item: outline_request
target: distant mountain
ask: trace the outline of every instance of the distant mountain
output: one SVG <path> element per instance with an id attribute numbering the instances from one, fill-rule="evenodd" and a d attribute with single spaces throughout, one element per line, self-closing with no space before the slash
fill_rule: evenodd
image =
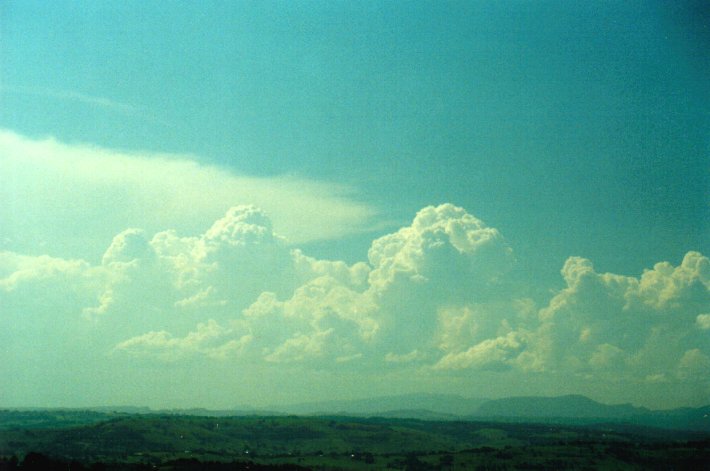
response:
<path id="1" fill-rule="evenodd" d="M 410 394 L 394 396 L 386 396 L 355 400 L 314 402 L 258 409 L 245 407 L 226 410 L 213 410 L 200 408 L 155 410 L 147 407 L 112 406 L 83 409 L 49 408 L 21 408 L 5 410 L 0 423 L 0 431 L 21 425 L 27 428 L 58 428 L 95 423 L 132 415 L 145 416 L 258 417 L 275 417 L 287 415 L 377 417 L 387 419 L 413 419 L 429 421 L 468 421 L 510 423 L 546 423 L 564 425 L 575 425 L 653 427 L 659 429 L 710 432 L 710 405 L 696 408 L 687 407 L 668 410 L 652 410 L 627 404 L 607 405 L 580 395 L 570 395 L 554 397 L 529 396 L 523 397 L 511 397 L 493 400 L 465 398 L 457 395 L 437 394 Z"/>
<path id="2" fill-rule="evenodd" d="M 544 422 L 588 424 L 595 423 L 623 423 L 627 424 L 681 430 L 710 431 L 710 406 L 695 408 L 683 408 L 668 410 L 653 410 L 628 404 L 606 405 L 579 394 L 554 397 L 511 397 L 487 401 L 480 405 L 476 412 L 466 419 L 471 420 L 487 420 L 517 422 Z"/>
<path id="3" fill-rule="evenodd" d="M 354 400 L 339 400 L 303 403 L 284 406 L 273 406 L 268 408 L 269 412 L 253 410 L 250 414 L 233 411 L 233 415 L 276 415 L 280 414 L 326 416 L 374 417 L 436 421 L 469 420 L 498 422 L 576 424 L 580 425 L 601 424 L 623 424 L 681 430 L 710 431 L 710 406 L 702 407 L 655 411 L 629 404 L 604 404 L 581 395 L 568 395 L 553 397 L 532 396 L 510 397 L 493 400 L 466 398 L 457 395 L 437 394 L 409 394 L 393 396 L 385 396 Z"/>
<path id="4" fill-rule="evenodd" d="M 439 394 L 408 394 L 406 395 L 384 396 L 355 400 L 339 400 L 303 403 L 284 406 L 273 406 L 269 409 L 282 411 L 290 414 L 303 415 L 325 415 L 380 416 L 416 418 L 421 418 L 426 415 L 439 418 L 456 416 L 460 417 L 474 414 L 482 403 L 486 402 L 486 399 L 479 399 L 465 398 L 457 395 Z"/>
<path id="5" fill-rule="evenodd" d="M 607 418 L 612 419 L 625 418 L 650 413 L 647 408 L 635 407 L 630 404 L 609 405 L 600 403 L 581 395 L 566 395 L 555 397 L 510 397 L 487 401 L 480 405 L 474 415 L 478 417 L 514 417 L 537 418 Z"/>

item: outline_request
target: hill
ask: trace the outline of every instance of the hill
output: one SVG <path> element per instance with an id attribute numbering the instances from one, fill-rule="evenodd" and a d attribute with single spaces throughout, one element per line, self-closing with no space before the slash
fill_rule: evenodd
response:
<path id="1" fill-rule="evenodd" d="M 579 425 L 609 423 L 646 426 L 677 430 L 710 431 L 710 405 L 696 408 L 682 408 L 667 410 L 652 410 L 627 404 L 607 405 L 580 395 L 571 395 L 552 397 L 528 396 L 490 400 L 467 398 L 455 395 L 431 394 L 411 394 L 396 396 L 385 396 L 358 400 L 313 402 L 257 409 L 244 408 L 223 410 L 214 410 L 198 408 L 153 410 L 146 407 L 96 407 L 89 410 L 73 409 L 16 409 L 4 411 L 0 419 L 0 430 L 16 427 L 29 428 L 55 428 L 95 423 L 122 416 L 139 415 L 220 417 L 232 417 L 325 416 L 376 417 L 399 419 L 416 419 L 434 421 L 459 421 L 463 420 L 528 423 L 537 423 Z"/>
<path id="2" fill-rule="evenodd" d="M 710 461 L 710 434 L 668 431 L 622 425 L 559 426 L 499 422 L 427 421 L 407 419 L 332 417 L 205 417 L 150 414 L 146 415 L 107 416 L 106 421 L 67 428 L 33 429 L 14 428 L 0 431 L 0 470 L 4 462 L 18 462 L 9 457 L 37 457 L 33 453 L 72 463 L 72 470 L 98 463 L 113 463 L 114 469 L 127 469 L 120 463 L 164 469 L 228 469 L 210 463 L 242 463 L 229 469 L 248 469 L 247 462 L 267 466 L 297 465 L 310 469 L 471 469 L 494 466 L 498 469 L 517 469 L 523 465 L 530 469 L 575 469 L 595 463 L 616 470 L 634 464 L 639 469 L 647 469 L 650 464 L 681 469 L 700 469 Z M 0 423 L 8 412 L 0 411 Z"/>

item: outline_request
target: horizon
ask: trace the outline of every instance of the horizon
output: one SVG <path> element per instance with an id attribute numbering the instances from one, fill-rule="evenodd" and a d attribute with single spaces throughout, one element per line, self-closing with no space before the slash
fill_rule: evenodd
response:
<path id="1" fill-rule="evenodd" d="M 12 410 L 43 411 L 62 410 L 131 413 L 139 414 L 143 412 L 126 412 L 120 410 L 125 409 L 146 410 L 150 413 L 175 413 L 179 415 L 183 412 L 203 411 L 208 412 L 230 412 L 260 415 L 264 413 L 273 413 L 300 416 L 316 416 L 324 414 L 346 414 L 365 415 L 396 412 L 419 411 L 462 417 L 477 417 L 475 410 L 488 403 L 522 399 L 537 400 L 554 400 L 576 398 L 609 407 L 628 406 L 650 412 L 664 412 L 685 409 L 702 409 L 710 407 L 710 402 L 694 407 L 686 406 L 667 408 L 651 408 L 627 402 L 619 403 L 598 401 L 585 395 L 577 394 L 569 394 L 549 396 L 507 396 L 494 398 L 468 397 L 457 394 L 435 393 L 406 393 L 408 394 L 361 397 L 347 400 L 331 399 L 273 405 L 258 407 L 243 404 L 225 408 L 194 407 L 153 407 L 146 405 L 135 404 L 91 405 L 66 407 L 60 406 L 19 406 L 7 407 L 0 405 L 0 410 Z M 443 412 L 430 407 L 407 407 L 405 402 L 401 408 L 384 408 L 371 405 L 383 400 L 401 400 L 406 398 L 419 400 L 424 399 L 442 399 L 470 401 L 473 412 L 469 413 Z M 293 407 L 317 407 L 324 408 L 315 412 L 295 412 Z M 364 407 L 371 407 L 367 412 L 358 412 L 354 409 L 347 409 L 347 407 Z M 439 404 L 439 409 L 452 409 L 444 405 Z M 339 410 L 332 409 L 336 404 Z"/>
<path id="2" fill-rule="evenodd" d="M 79 408 L 88 404 L 141 404 L 153 408 L 227 408 L 243 402 L 257 407 L 408 394 L 450 394 L 473 398 L 582 395 L 606 404 L 631 404 L 657 410 L 710 404 L 710 184 L 708 144 L 708 11 L 702 2 L 597 4 L 561 1 L 447 2 L 213 2 L 166 7 L 161 3 L 10 2 L 0 5 L 0 365 L 0 406 Z"/>

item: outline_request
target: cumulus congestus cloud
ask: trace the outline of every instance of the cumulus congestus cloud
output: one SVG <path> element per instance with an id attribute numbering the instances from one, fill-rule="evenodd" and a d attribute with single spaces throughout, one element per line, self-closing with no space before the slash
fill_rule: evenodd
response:
<path id="1" fill-rule="evenodd" d="M 472 339 L 484 340 L 486 335 L 500 331 L 500 306 L 483 308 L 494 301 L 500 305 L 499 281 L 513 264 L 512 252 L 499 233 L 459 208 L 449 205 L 426 208 L 419 212 L 411 225 L 374 241 L 369 252 L 369 262 L 349 266 L 341 262 L 315 260 L 296 250 L 288 250 L 282 240 L 273 234 L 263 213 L 252 207 L 235 207 L 200 238 L 182 240 L 183 253 L 170 255 L 171 262 L 181 260 L 172 271 L 181 271 L 186 264 L 192 267 L 190 274 L 173 275 L 182 287 L 193 286 L 175 305 L 182 308 L 202 306 L 201 313 L 223 326 L 216 337 L 224 343 L 236 341 L 244 347 L 235 352 L 235 361 L 246 357 L 274 363 L 317 362 L 320 366 L 355 361 L 366 361 L 374 366 L 387 359 L 397 362 L 432 359 L 439 353 L 438 336 L 447 335 L 446 310 L 454 306 L 476 305 L 481 316 L 467 321 L 475 332 L 457 342 L 467 348 Z M 165 358 L 165 349 L 173 347 L 178 355 L 183 355 L 185 342 L 161 330 L 120 342 L 117 349 L 146 356 L 153 349 Z M 167 236 L 159 234 L 151 242 L 157 253 L 169 253 L 160 246 Z M 203 349 L 192 349 L 192 353 L 212 355 Z M 181 339 L 198 338 L 194 331 Z"/>
<path id="2" fill-rule="evenodd" d="M 560 270 L 565 286 L 540 307 L 517 291 L 509 276 L 516 271 L 514 252 L 499 232 L 455 205 L 447 204 L 421 209 L 410 225 L 372 241 L 367 261 L 351 264 L 308 257 L 275 233 L 267 213 L 253 206 L 234 206 L 199 236 L 184 236 L 171 229 L 151 235 L 139 229 L 128 229 L 115 236 L 98 264 L 43 256 L 33 257 L 5 251 L 0 254 L 0 297 L 3 344 L 10 361 L 25 361 L 26 351 L 19 343 L 32 329 L 50 347 L 32 355 L 37 369 L 67 357 L 132 358 L 179 368 L 181 364 L 214 363 L 234 366 L 234 372 L 259 363 L 274 368 L 300 367 L 328 371 L 369 371 L 406 369 L 415 375 L 486 373 L 532 375 L 540 382 L 548 375 L 568 374 L 582 379 L 655 384 L 668 383 L 687 384 L 706 392 L 710 368 L 710 261 L 699 252 L 689 252 L 678 267 L 663 261 L 637 277 L 597 272 L 590 260 L 571 256 Z M 68 348 L 67 337 L 76 341 Z"/>
<path id="3" fill-rule="evenodd" d="M 597 273 L 589 260 L 573 256 L 567 260 L 562 270 L 567 287 L 551 299 L 548 305 L 540 311 L 540 326 L 533 335 L 537 344 L 530 354 L 541 368 L 561 369 L 608 378 L 620 376 L 652 381 L 677 379 L 707 381 L 707 376 L 695 376 L 682 373 L 691 366 L 700 372 L 710 350 L 710 339 L 703 327 L 704 313 L 710 304 L 710 260 L 697 252 L 688 252 L 679 266 L 675 267 L 667 262 L 660 262 L 637 278 L 607 273 Z"/>

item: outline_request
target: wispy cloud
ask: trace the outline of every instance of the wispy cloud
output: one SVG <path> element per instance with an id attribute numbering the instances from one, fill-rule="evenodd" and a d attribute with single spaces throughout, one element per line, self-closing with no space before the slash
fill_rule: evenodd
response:
<path id="1" fill-rule="evenodd" d="M 0 88 L 0 94 L 4 94 L 25 95 L 50 99 L 52 100 L 76 103 L 91 107 L 103 109 L 109 112 L 116 113 L 136 119 L 169 127 L 174 127 L 174 125 L 160 118 L 153 113 L 138 106 L 109 98 L 87 94 L 78 91 L 70 90 L 60 90 L 42 87 L 3 85 Z"/>
<path id="2" fill-rule="evenodd" d="M 0 90 L 3 93 L 30 95 L 45 97 L 61 100 L 77 101 L 89 105 L 107 108 L 127 114 L 133 114 L 139 112 L 137 107 L 104 97 L 99 97 L 86 94 L 75 91 L 49 89 L 49 88 L 21 86 L 13 86 L 3 85 Z"/>

